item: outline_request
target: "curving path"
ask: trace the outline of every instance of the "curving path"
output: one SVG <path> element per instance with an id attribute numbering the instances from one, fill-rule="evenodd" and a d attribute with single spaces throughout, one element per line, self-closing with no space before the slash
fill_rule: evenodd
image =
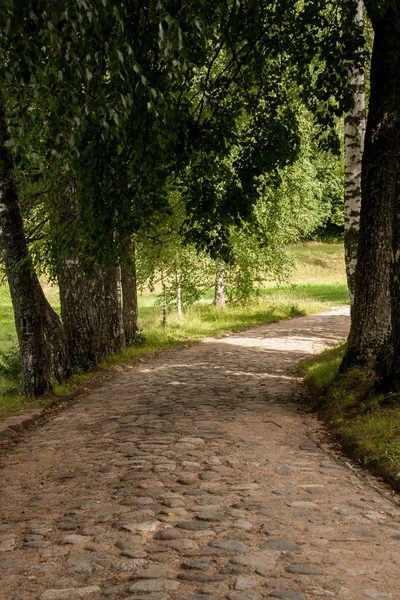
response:
<path id="1" fill-rule="evenodd" d="M 343 459 L 335 456 L 317 419 L 296 402 L 303 391 L 294 369 L 299 360 L 345 337 L 349 326 L 345 308 L 332 312 L 261 327 L 168 352 L 141 362 L 57 415 L 40 428 L 29 432 L 4 459 L 1 472 L 0 597 L 9 600 L 108 600 L 259 600 L 270 597 L 291 600 L 330 598 L 355 600 L 369 598 L 400 599 L 400 512 L 387 489 Z"/>

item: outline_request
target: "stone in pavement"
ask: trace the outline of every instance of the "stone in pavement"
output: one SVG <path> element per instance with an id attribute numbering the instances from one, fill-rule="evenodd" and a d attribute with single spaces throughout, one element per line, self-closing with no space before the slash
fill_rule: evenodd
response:
<path id="1" fill-rule="evenodd" d="M 146 569 L 139 569 L 132 574 L 131 579 L 157 579 L 159 578 L 172 579 L 176 576 L 176 572 L 168 567 L 158 566 L 152 566 Z"/>
<path id="2" fill-rule="evenodd" d="M 179 587 L 179 582 L 173 580 L 163 579 L 144 579 L 137 581 L 129 587 L 129 592 L 160 592 L 167 591 L 165 592 L 176 591 Z"/>
<path id="3" fill-rule="evenodd" d="M 300 565 L 292 565 L 285 567 L 285 570 L 290 573 L 296 574 L 315 575 L 323 575 L 324 571 L 318 567 L 317 567 L 313 565 L 302 564 Z"/>
<path id="4" fill-rule="evenodd" d="M 283 551 L 296 551 L 300 550 L 300 546 L 288 540 L 284 539 L 270 539 L 259 547 L 262 549 L 267 549 Z"/>
<path id="5" fill-rule="evenodd" d="M 277 598 L 281 600 L 306 600 L 306 597 L 297 593 L 298 592 L 287 590 L 274 590 L 268 594 L 272 597 Z"/>
<path id="6" fill-rule="evenodd" d="M 44 592 L 40 596 L 40 600 L 75 600 L 79 599 L 84 598 L 93 594 L 100 592 L 100 588 L 97 586 L 86 586 L 88 587 L 74 588 L 54 589 L 50 589 Z"/>
<path id="7" fill-rule="evenodd" d="M 278 558 L 278 553 L 270 551 L 260 551 L 251 553 L 240 555 L 231 559 L 232 563 L 244 566 L 255 567 L 271 567 L 275 565 Z"/>

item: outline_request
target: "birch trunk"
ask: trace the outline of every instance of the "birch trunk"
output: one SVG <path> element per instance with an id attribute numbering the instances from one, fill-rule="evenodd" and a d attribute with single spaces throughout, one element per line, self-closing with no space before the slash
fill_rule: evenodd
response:
<path id="1" fill-rule="evenodd" d="M 135 339 L 135 336 L 139 329 L 138 312 L 137 285 L 136 271 L 135 248 L 133 238 L 127 239 L 127 261 L 121 265 L 121 276 L 123 307 L 123 320 L 125 336 L 127 345 Z"/>
<path id="2" fill-rule="evenodd" d="M 178 269 L 177 266 L 175 272 L 176 282 L 177 302 L 177 314 L 179 319 L 182 318 L 183 314 L 182 309 L 181 288 L 181 277 Z"/>
<path id="3" fill-rule="evenodd" d="M 13 160 L 10 152 L 5 144 L 9 138 L 8 134 L 4 107 L 0 105 L 0 237 L 1 249 L 12 300 L 14 315 L 20 350 L 23 376 L 23 393 L 30 395 L 40 395 L 51 389 L 51 376 L 48 351 L 44 331 L 44 324 L 40 307 L 38 302 L 36 280 L 28 251 L 23 225 L 14 175 Z"/>
<path id="4" fill-rule="evenodd" d="M 164 267 L 163 263 L 161 263 L 160 272 L 161 277 L 162 293 L 162 326 L 165 328 L 167 324 L 167 291 L 165 277 Z"/>
<path id="5" fill-rule="evenodd" d="M 346 269 L 351 308 L 353 310 L 355 289 L 355 279 L 360 221 L 361 199 L 361 177 L 365 132 L 365 96 L 364 73 L 356 64 L 348 64 L 348 82 L 353 91 L 354 107 L 345 117 L 345 177 L 344 200 L 344 224 L 345 234 L 344 239 Z M 363 29 L 363 0 L 356 0 L 357 10 L 355 21 L 358 28 Z"/>
<path id="6" fill-rule="evenodd" d="M 215 293 L 214 304 L 217 308 L 221 308 L 225 307 L 225 269 L 222 263 L 218 267 L 217 276 L 216 274 Z"/>
<path id="7" fill-rule="evenodd" d="M 123 328 L 120 272 L 117 266 L 102 267 L 87 261 L 80 251 L 79 240 L 71 236 L 66 241 L 66 245 L 71 245 L 71 257 L 63 258 L 58 265 L 58 280 L 60 292 L 61 313 L 67 340 L 72 368 L 76 371 L 91 369 L 104 359 L 109 352 L 117 352 L 125 346 L 125 338 Z M 59 223 L 74 222 L 76 215 L 76 188 L 71 182 L 65 182 L 65 188 L 61 197 L 58 217 Z"/>

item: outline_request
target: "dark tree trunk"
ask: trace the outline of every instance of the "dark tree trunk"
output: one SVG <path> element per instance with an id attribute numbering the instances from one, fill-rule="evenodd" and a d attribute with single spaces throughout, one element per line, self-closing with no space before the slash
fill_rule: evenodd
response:
<path id="1" fill-rule="evenodd" d="M 119 267 L 110 266 L 102 268 L 83 257 L 79 245 L 79 232 L 75 236 L 74 227 L 77 213 L 76 202 L 76 187 L 73 181 L 66 181 L 59 202 L 57 220 L 65 238 L 60 241 L 64 247 L 58 266 L 58 280 L 60 292 L 61 314 L 67 340 L 72 369 L 76 372 L 93 368 L 106 357 L 109 352 L 116 352 L 122 349 L 125 343 L 122 318 L 121 289 Z M 70 257 L 65 257 L 65 248 L 70 248 Z M 65 223 L 70 223 L 71 227 L 65 228 Z"/>
<path id="2" fill-rule="evenodd" d="M 78 371 L 91 369 L 106 357 L 109 352 L 117 352 L 124 347 L 124 337 L 122 321 L 120 296 L 118 288 L 117 267 L 109 267 L 104 270 L 95 265 L 84 271 L 76 260 L 64 260 L 59 267 L 58 278 L 60 291 L 61 309 L 62 318 L 67 338 L 71 364 L 74 371 Z"/>
<path id="3" fill-rule="evenodd" d="M 23 390 L 25 394 L 40 395 L 51 389 L 51 377 L 49 365 L 49 358 L 44 331 L 44 325 L 38 301 L 35 275 L 29 256 L 23 226 L 14 176 L 12 155 L 5 145 L 8 138 L 4 107 L 0 105 L 0 234 L 1 248 L 11 295 L 20 350 L 23 376 Z"/>
<path id="4" fill-rule="evenodd" d="M 121 278 L 123 305 L 123 320 L 125 336 L 127 345 L 135 339 L 135 336 L 139 329 L 138 312 L 137 286 L 135 252 L 134 240 L 130 237 L 127 241 L 127 253 L 126 260 L 121 266 Z"/>
<path id="5" fill-rule="evenodd" d="M 375 33 L 371 69 L 371 91 L 362 168 L 362 199 L 354 308 L 348 346 L 342 368 L 357 364 L 373 363 L 387 352 L 391 329 L 391 285 L 393 269 L 393 216 L 399 196 L 398 179 L 400 160 L 400 122 L 398 108 L 400 93 L 400 75 L 399 16 L 393 8 L 379 14 L 377 2 L 365 2 Z"/>
<path id="6" fill-rule="evenodd" d="M 218 267 L 217 276 L 216 274 L 215 292 L 214 303 L 217 308 L 221 308 L 225 307 L 225 269 L 222 263 Z"/>

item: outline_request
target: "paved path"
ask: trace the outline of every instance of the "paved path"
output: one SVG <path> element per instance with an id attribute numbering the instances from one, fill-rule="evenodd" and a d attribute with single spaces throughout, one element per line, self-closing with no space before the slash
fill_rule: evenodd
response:
<path id="1" fill-rule="evenodd" d="M 165 353 L 124 371 L 120 376 L 56 416 L 39 429 L 29 432 L 5 459 L 2 471 L 0 546 L 1 597 L 10 600 L 102 600 L 168 600 L 260 600 L 268 597 L 295 600 L 320 598 L 357 599 L 374 598 L 400 598 L 400 512 L 386 490 L 330 452 L 319 422 L 294 401 L 301 390 L 294 369 L 299 360 L 345 336 L 349 320 L 342 309 L 329 314 L 313 316 L 266 326 Z"/>

